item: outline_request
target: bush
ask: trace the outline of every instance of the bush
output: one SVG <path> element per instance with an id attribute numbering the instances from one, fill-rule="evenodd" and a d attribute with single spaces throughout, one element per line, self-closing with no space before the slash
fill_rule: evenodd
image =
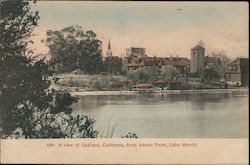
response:
<path id="1" fill-rule="evenodd" d="M 0 41 L 1 45 L 0 50 L 0 63 L 1 69 L 0 69 L 1 113 L 1 123 L 2 133 L 4 138 L 11 137 L 22 138 L 51 138 L 74 137 L 95 137 L 98 132 L 93 130 L 93 126 L 94 120 L 84 116 L 75 116 L 71 115 L 72 111 L 71 105 L 77 101 L 77 99 L 69 94 L 62 91 L 51 89 L 52 82 L 57 85 L 58 79 L 54 77 L 54 69 L 50 62 L 46 62 L 44 59 L 32 58 L 32 51 L 28 48 L 28 44 L 34 42 L 29 39 L 39 18 L 38 11 L 33 11 L 31 7 L 35 5 L 32 1 L 24 0 L 12 0 L 10 1 L 1 1 L 0 3 L 1 13 L 1 20 Z"/>
<path id="2" fill-rule="evenodd" d="M 107 88 L 107 84 L 106 81 L 96 80 L 94 80 L 93 83 L 94 84 L 93 87 L 95 90 L 101 90 L 105 88 Z"/>
<path id="3" fill-rule="evenodd" d="M 123 138 L 138 138 L 136 134 L 135 133 L 131 133 L 129 132 L 128 134 L 122 137 Z"/>
<path id="4" fill-rule="evenodd" d="M 139 83 L 143 83 L 147 82 L 151 83 L 156 80 L 157 80 L 157 76 L 158 70 L 157 68 L 141 68 L 131 71 L 128 72 L 128 76 L 129 80 L 131 80 L 134 84 Z"/>
<path id="5" fill-rule="evenodd" d="M 172 79 L 178 76 L 179 72 L 178 71 L 175 67 L 171 66 L 164 66 L 163 68 L 162 79 Z"/>
<path id="6" fill-rule="evenodd" d="M 207 65 L 203 70 L 201 73 L 202 80 L 209 82 L 215 81 L 219 81 L 221 77 L 220 73 L 218 69 L 215 65 Z"/>

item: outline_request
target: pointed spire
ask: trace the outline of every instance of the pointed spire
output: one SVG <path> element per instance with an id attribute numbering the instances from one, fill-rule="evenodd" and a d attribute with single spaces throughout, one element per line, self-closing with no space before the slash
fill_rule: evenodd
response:
<path id="1" fill-rule="evenodd" d="M 109 49 L 111 49 L 110 40 L 109 38 L 108 50 Z"/>
<path id="2" fill-rule="evenodd" d="M 110 39 L 109 40 L 108 48 L 107 52 L 107 56 L 112 56 L 112 52 L 111 48 Z"/>

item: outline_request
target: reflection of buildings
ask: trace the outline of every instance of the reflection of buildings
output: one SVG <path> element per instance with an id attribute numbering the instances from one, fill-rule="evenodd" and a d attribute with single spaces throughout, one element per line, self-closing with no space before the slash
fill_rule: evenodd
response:
<path id="1" fill-rule="evenodd" d="M 249 82 L 249 59 L 245 58 L 237 58 L 237 59 L 233 61 L 233 62 L 229 64 L 229 68 L 227 72 L 226 71 L 224 77 L 226 82 L 230 84 L 234 84 L 243 86 L 247 86 Z"/>

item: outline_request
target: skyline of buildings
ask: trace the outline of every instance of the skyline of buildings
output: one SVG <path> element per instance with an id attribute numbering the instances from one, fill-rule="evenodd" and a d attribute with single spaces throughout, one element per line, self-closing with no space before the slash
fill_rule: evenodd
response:
<path id="1" fill-rule="evenodd" d="M 175 57 L 171 56 L 167 57 L 156 57 L 158 56 L 151 57 L 146 54 L 145 48 L 136 48 L 134 47 L 126 48 L 126 56 L 124 57 L 113 56 L 110 41 L 109 42 L 107 53 L 107 56 L 103 57 L 105 65 L 109 67 L 113 65 L 120 66 L 120 69 L 124 71 L 131 71 L 136 70 L 140 68 L 142 69 L 147 68 L 153 68 L 158 69 L 158 75 L 162 72 L 166 66 L 171 66 L 175 68 L 178 72 L 178 74 L 186 75 L 185 80 L 187 81 L 187 74 L 190 74 L 191 77 L 199 77 L 205 67 L 213 65 L 222 65 L 223 59 L 216 57 L 210 56 L 205 54 L 205 49 L 202 42 L 191 48 L 190 58 L 185 58 L 177 56 Z M 228 83 L 230 83 L 245 86 L 249 83 L 249 70 L 248 72 L 249 64 L 249 58 L 238 58 L 238 57 L 226 65 L 229 67 L 223 72 L 223 79 Z"/>
<path id="2" fill-rule="evenodd" d="M 203 67 L 206 63 L 204 60 L 206 58 L 208 58 L 212 56 L 214 56 L 210 54 L 205 52 L 209 52 L 211 51 L 207 51 L 207 48 L 203 45 L 205 45 L 203 41 L 200 40 L 200 41 L 195 44 L 197 46 L 192 46 L 189 50 L 189 52 L 186 52 L 185 55 L 176 53 L 177 54 L 167 53 L 163 55 L 165 56 L 161 56 L 156 54 L 149 54 L 146 52 L 148 49 L 149 48 L 141 47 L 136 47 L 132 45 L 132 46 L 124 48 L 126 50 L 121 54 L 123 55 L 120 55 L 113 53 L 113 47 L 114 47 L 110 39 L 109 38 L 108 46 L 105 52 L 105 47 L 104 50 L 102 45 L 102 55 L 104 58 L 110 56 L 116 56 L 122 58 L 127 57 L 133 55 L 137 56 L 160 57 L 176 57 L 187 58 L 191 59 L 192 55 L 194 60 L 195 58 L 196 60 L 192 62 L 199 64 L 198 63 Z M 240 56 L 237 56 L 233 58 L 228 57 L 232 60 L 238 58 L 249 58 L 249 56 L 244 57 Z M 199 70 L 198 68 L 192 69 L 193 70 Z M 211 57 L 210 59 L 206 59 L 208 60 L 212 60 Z M 224 54 L 227 56 L 228 56 L 226 53 Z M 214 52 L 217 53 L 221 53 L 219 52 Z M 112 49 L 111 47 L 112 44 Z M 202 60 L 203 58 L 203 61 L 200 60 Z"/>

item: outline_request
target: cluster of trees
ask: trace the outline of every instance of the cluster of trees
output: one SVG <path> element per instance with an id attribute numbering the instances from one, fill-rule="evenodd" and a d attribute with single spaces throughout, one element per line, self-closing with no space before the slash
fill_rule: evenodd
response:
<path id="1" fill-rule="evenodd" d="M 50 88 L 51 82 L 55 82 L 59 80 L 54 77 L 54 69 L 50 63 L 46 63 L 44 59 L 32 58 L 32 50 L 28 50 L 28 45 L 33 42 L 30 38 L 34 29 L 37 25 L 39 19 L 38 12 L 32 10 L 31 3 L 35 3 L 35 1 L 23 0 L 14 0 L 10 1 L 0 1 L 1 14 L 0 29 L 1 27 L 0 36 L 0 90 L 1 118 L 0 122 L 3 136 L 6 137 L 44 138 L 81 137 L 96 137 L 98 132 L 93 129 L 94 120 L 84 115 L 82 116 L 74 116 L 71 114 L 72 110 L 71 105 L 77 101 L 77 99 L 69 94 L 62 91 L 55 90 Z M 86 42 L 91 42 L 93 46 L 99 45 L 98 41 L 94 41 L 95 35 L 91 32 L 79 34 L 81 36 L 85 34 L 87 35 Z M 86 48 L 86 50 L 91 51 L 91 43 L 90 48 Z M 99 53 L 92 53 L 93 57 Z M 70 28 L 65 30 L 70 33 Z"/>
<path id="2" fill-rule="evenodd" d="M 38 24 L 39 17 L 37 11 L 33 11 L 31 7 L 37 1 L 23 0 L 13 0 L 9 1 L 0 1 L 1 14 L 0 27 L 0 106 L 0 130 L 3 138 L 72 138 L 95 138 L 100 133 L 93 128 L 95 120 L 85 115 L 72 115 L 72 110 L 71 105 L 79 100 L 68 93 L 60 90 L 56 90 L 51 87 L 51 83 L 57 83 L 59 79 L 55 75 L 55 71 L 54 64 L 67 64 L 67 60 L 76 62 L 71 65 L 63 65 L 67 68 L 63 68 L 59 71 L 70 71 L 76 68 L 79 63 L 84 71 L 88 73 L 98 73 L 101 69 L 97 67 L 102 61 L 100 51 L 101 42 L 95 38 L 95 33 L 91 31 L 83 32 L 79 26 L 66 28 L 61 31 L 48 31 L 48 37 L 46 41 L 52 52 L 52 62 L 47 62 L 43 59 L 32 57 L 33 52 L 27 47 L 34 42 L 30 38 L 34 29 Z M 80 53 L 72 54 L 70 52 L 80 50 Z"/>
<path id="3" fill-rule="evenodd" d="M 220 59 L 220 61 L 215 63 L 209 64 L 206 66 L 204 68 L 201 73 L 201 78 L 205 81 L 207 82 L 218 81 L 224 78 L 224 74 L 226 70 L 227 72 L 228 66 L 228 65 L 231 61 L 231 59 L 227 56 L 225 52 L 221 51 L 222 52 L 214 52 L 212 53 L 212 57 L 214 57 Z"/>
<path id="4" fill-rule="evenodd" d="M 210 55 L 212 55 L 212 57 L 218 58 L 220 59 L 220 63 L 216 63 L 215 65 L 221 78 L 223 78 L 225 71 L 229 70 L 228 69 L 228 64 L 232 61 L 226 54 L 226 52 L 222 51 L 218 52 L 214 52 Z"/>
<path id="5" fill-rule="evenodd" d="M 139 83 L 143 83 L 148 82 L 146 83 L 151 83 L 160 79 L 174 79 L 178 76 L 179 72 L 178 71 L 175 67 L 171 66 L 164 66 L 161 73 L 158 68 L 159 67 L 145 68 L 140 68 L 135 70 L 129 71 L 128 71 L 127 75 L 129 79 L 130 80 L 131 80 L 133 84 Z"/>
<path id="6" fill-rule="evenodd" d="M 164 79 L 174 79 L 178 77 L 179 73 L 179 72 L 175 67 L 171 66 L 165 66 L 164 65 L 162 74 L 161 78 Z"/>
<path id="7" fill-rule="evenodd" d="M 129 71 L 128 71 L 127 75 L 129 79 L 130 80 L 131 80 L 133 84 L 140 83 L 150 82 L 151 83 L 156 80 L 158 79 L 158 68 L 154 67 L 152 68 L 140 68 L 135 70 Z"/>
<path id="8" fill-rule="evenodd" d="M 217 81 L 221 79 L 222 78 L 222 74 L 221 76 L 220 73 L 218 69 L 219 69 L 216 65 L 212 64 L 208 64 L 207 67 L 206 65 L 202 71 L 201 76 L 203 80 L 204 81 L 208 82 Z"/>
<path id="9" fill-rule="evenodd" d="M 53 31 L 48 29 L 46 43 L 49 48 L 52 57 L 51 62 L 55 65 L 57 72 L 61 73 L 66 72 L 70 72 L 76 69 L 81 69 L 85 73 L 92 74 L 96 74 L 101 72 L 104 68 L 102 58 L 102 47 L 101 49 L 102 42 L 96 38 L 96 34 L 91 30 L 85 31 L 79 26 L 70 26 L 58 31 L 58 30 Z"/>
<path id="10" fill-rule="evenodd" d="M 69 72 L 79 69 L 83 71 L 83 73 L 90 74 L 96 74 L 105 72 L 111 74 L 122 74 L 122 66 L 123 65 L 111 60 L 103 61 L 102 56 L 102 42 L 99 40 L 94 32 L 90 30 L 85 32 L 82 27 L 77 25 L 75 26 L 71 26 L 64 28 L 61 30 L 54 30 L 56 31 L 48 30 L 47 33 L 47 38 L 45 42 L 48 47 L 50 51 L 51 57 L 51 61 L 55 68 L 58 73 L 62 73 Z"/>

